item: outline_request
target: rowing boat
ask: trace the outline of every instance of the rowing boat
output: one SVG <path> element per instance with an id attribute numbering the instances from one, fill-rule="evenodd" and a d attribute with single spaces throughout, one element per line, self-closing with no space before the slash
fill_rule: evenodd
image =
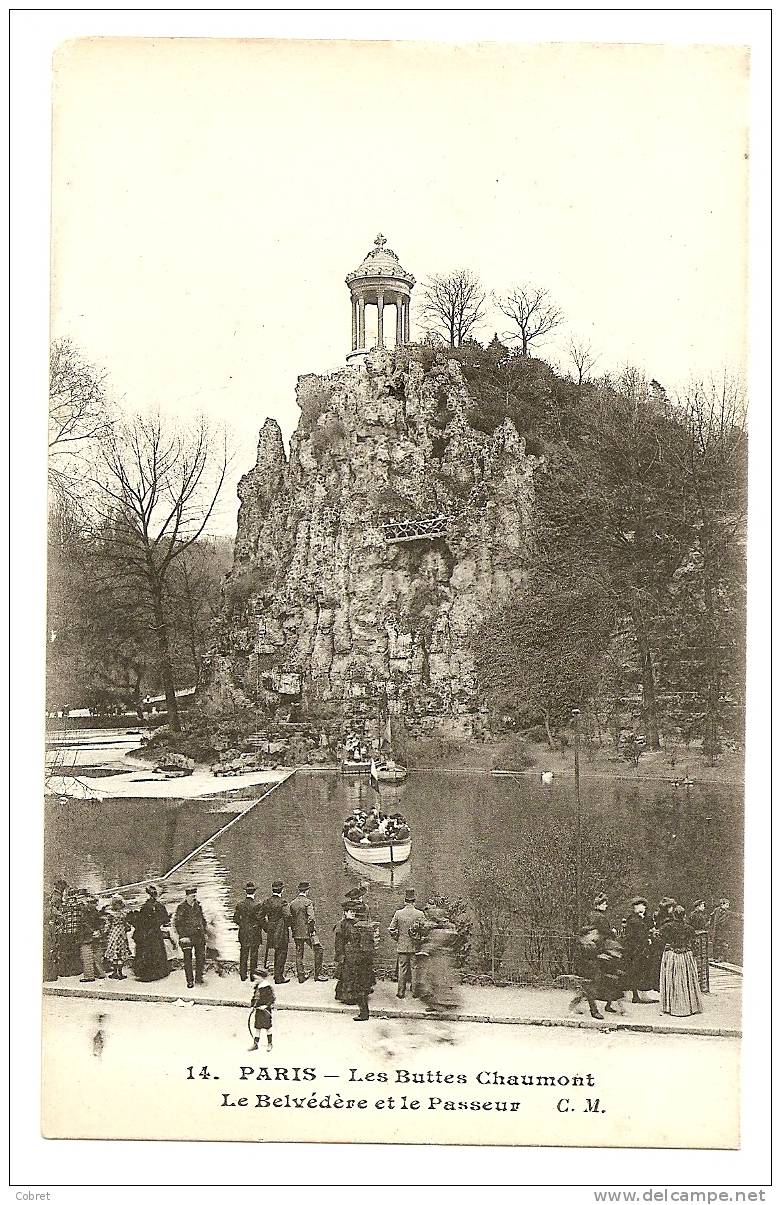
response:
<path id="1" fill-rule="evenodd" d="M 357 861 L 367 865 L 380 865 L 401 864 L 409 858 L 411 850 L 411 837 L 398 841 L 389 841 L 363 844 L 349 840 L 347 836 L 343 834 L 343 839 L 345 847 L 350 856 Z"/>

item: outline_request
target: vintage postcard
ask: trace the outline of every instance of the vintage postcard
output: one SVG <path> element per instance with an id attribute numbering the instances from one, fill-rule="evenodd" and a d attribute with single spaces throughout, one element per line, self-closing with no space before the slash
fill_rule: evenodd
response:
<path id="1" fill-rule="evenodd" d="M 748 412 L 746 311 L 750 52 L 741 44 L 473 43 L 111 37 L 66 40 L 53 59 L 51 333 L 41 1129 L 46 1138 L 196 1140 L 736 1150 L 740 1146 Z"/>

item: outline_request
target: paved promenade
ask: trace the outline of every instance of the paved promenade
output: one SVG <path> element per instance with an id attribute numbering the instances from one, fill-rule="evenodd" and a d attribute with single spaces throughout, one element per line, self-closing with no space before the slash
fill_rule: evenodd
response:
<path id="1" fill-rule="evenodd" d="M 644 1033 L 698 1034 L 703 1036 L 740 1037 L 742 975 L 727 970 L 711 968 L 711 992 L 704 999 L 705 1011 L 699 1016 L 676 1018 L 661 1014 L 658 1002 L 634 1005 L 626 1001 L 624 1017 L 607 1015 L 604 1021 L 592 1020 L 586 1007 L 584 1015 L 570 1014 L 568 1004 L 574 992 L 553 988 L 464 986 L 461 990 L 461 1006 L 455 1019 L 463 1021 L 534 1026 L 555 1026 Z M 177 967 L 166 979 L 153 983 L 140 983 L 129 974 L 125 981 L 105 980 L 83 985 L 76 976 L 43 985 L 47 995 L 168 1002 L 177 1008 L 201 1005 L 250 1008 L 251 984 L 242 983 L 236 971 L 208 970 L 204 984 L 187 990 L 182 969 Z M 294 977 L 287 984 L 275 986 L 278 1009 L 347 1014 L 356 1011 L 334 1001 L 334 981 L 319 984 L 310 980 L 300 985 Z M 420 1003 L 409 996 L 399 1001 L 393 981 L 379 981 L 371 997 L 371 1012 L 379 1017 L 418 1019 L 422 1025 L 441 1015 L 428 1013 Z"/>

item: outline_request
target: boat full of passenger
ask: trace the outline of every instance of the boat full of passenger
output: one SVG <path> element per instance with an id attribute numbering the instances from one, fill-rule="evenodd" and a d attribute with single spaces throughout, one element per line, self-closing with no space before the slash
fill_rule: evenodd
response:
<path id="1" fill-rule="evenodd" d="M 358 862 L 376 865 L 392 865 L 404 863 L 411 854 L 411 830 L 405 818 L 399 813 L 384 815 L 375 807 L 366 812 L 356 808 L 351 816 L 346 819 L 343 826 L 343 842 L 348 853 Z"/>

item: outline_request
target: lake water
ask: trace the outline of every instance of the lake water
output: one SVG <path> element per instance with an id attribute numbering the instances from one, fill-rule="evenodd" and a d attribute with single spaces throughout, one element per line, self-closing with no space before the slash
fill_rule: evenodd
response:
<path id="1" fill-rule="evenodd" d="M 534 776 L 503 777 L 483 773 L 418 771 L 399 787 L 383 787 L 382 800 L 389 811 L 402 811 L 414 832 L 411 858 L 396 873 L 358 866 L 346 856 L 341 836 L 342 821 L 354 808 L 376 799 L 365 778 L 346 778 L 336 773 L 299 772 L 253 807 L 263 788 L 198 800 L 46 801 L 46 874 L 99 892 L 163 875 L 236 816 L 247 813 L 162 884 L 163 900 L 172 912 L 189 883 L 195 883 L 212 928 L 210 941 L 214 954 L 235 959 L 238 947 L 230 916 L 250 878 L 265 897 L 273 879 L 282 878 L 289 899 L 301 879 L 308 879 L 327 959 L 332 953 L 332 932 L 345 891 L 368 877 L 367 902 L 384 935 L 380 953 L 385 963 L 392 958 L 392 944 L 384 933 L 408 886 L 416 889 L 419 902 L 434 894 L 464 898 L 470 908 L 510 930 L 504 964 L 509 970 L 524 963 L 524 945 L 519 935 L 531 929 L 531 911 L 549 916 L 542 929 L 560 934 L 569 928 L 556 903 L 571 906 L 575 885 L 571 871 L 576 811 L 574 781 L 560 779 L 547 788 Z M 666 893 L 688 904 L 698 895 L 710 901 L 725 893 L 739 913 L 742 906 L 742 796 L 738 788 L 694 786 L 687 791 L 669 784 L 582 778 L 584 899 L 600 888 L 610 893 L 610 917 L 620 921 L 632 894 L 643 893 L 653 903 Z M 130 903 L 144 892 L 123 891 Z"/>

